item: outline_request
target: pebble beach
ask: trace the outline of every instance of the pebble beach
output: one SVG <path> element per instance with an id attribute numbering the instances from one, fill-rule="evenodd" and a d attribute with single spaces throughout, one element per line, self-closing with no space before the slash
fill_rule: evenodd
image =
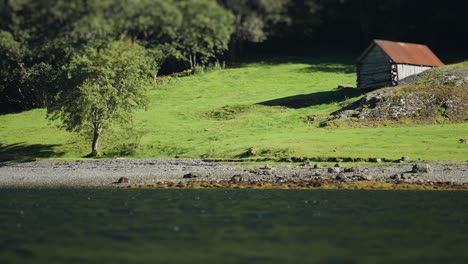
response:
<path id="1" fill-rule="evenodd" d="M 310 164 L 274 165 L 256 164 L 247 166 L 237 163 L 217 163 L 208 161 L 189 159 L 147 159 L 143 160 L 116 159 L 112 160 L 78 161 L 41 161 L 0 166 L 0 188 L 119 188 L 131 186 L 146 186 L 167 183 L 208 182 L 214 183 L 225 182 L 238 183 L 243 182 L 256 183 L 260 182 L 277 184 L 286 183 L 304 183 L 320 181 L 347 182 L 403 183 L 416 184 L 444 184 L 468 186 L 468 164 L 448 164 L 440 162 L 424 163 L 409 162 L 404 164 L 396 164 L 381 166 L 359 166 L 335 164 L 330 165 Z M 421 167 L 422 163 L 425 171 L 418 171 L 415 165 Z"/>

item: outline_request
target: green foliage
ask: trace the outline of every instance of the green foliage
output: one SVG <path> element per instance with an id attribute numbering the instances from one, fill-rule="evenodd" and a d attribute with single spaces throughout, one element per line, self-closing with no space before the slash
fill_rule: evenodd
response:
<path id="1" fill-rule="evenodd" d="M 88 47 L 98 49 L 105 48 L 110 42 L 123 38 L 141 45 L 147 50 L 147 56 L 157 65 L 162 65 L 168 57 L 191 64 L 191 69 L 198 65 L 203 67 L 225 51 L 234 28 L 234 19 L 231 13 L 212 0 L 189 0 L 185 1 L 171 0 L 112 0 L 90 1 L 68 0 L 12 0 L 0 2 L 0 60 L 0 99 L 2 111 L 17 111 L 43 106 L 66 87 L 67 78 L 65 69 L 72 59 L 74 54 L 78 54 Z M 152 74 L 155 79 L 159 69 L 154 68 Z"/>
<path id="2" fill-rule="evenodd" d="M 30 60 L 31 52 L 24 43 L 14 38 L 13 34 L 6 31 L 0 30 L 0 94 L 4 96 L 0 97 L 0 102 L 5 109 L 23 110 L 35 107 L 41 107 L 45 106 L 48 85 L 50 85 L 53 78 L 52 66 L 45 62 L 35 62 Z"/>
<path id="3" fill-rule="evenodd" d="M 108 47 L 101 49 L 89 48 L 85 50 L 84 54 L 74 56 L 68 68 L 69 86 L 58 94 L 53 103 L 49 107 L 50 119 L 61 119 L 67 131 L 88 132 L 93 140 L 93 155 L 97 155 L 97 148 L 99 144 L 99 136 L 103 131 L 109 129 L 113 123 L 126 123 L 131 122 L 133 112 L 137 109 L 143 109 L 147 106 L 146 82 L 153 66 L 148 60 L 145 51 L 140 45 L 120 41 L 110 43 Z"/>
<path id="4" fill-rule="evenodd" d="M 207 72 L 214 71 L 222 70 L 226 68 L 226 66 L 225 62 L 221 63 L 218 61 L 216 61 L 212 63 L 208 63 L 207 65 L 198 65 L 193 69 L 192 74 L 202 74 Z"/>
<path id="5" fill-rule="evenodd" d="M 124 18 L 117 19 L 118 23 L 119 31 L 132 36 L 132 38 L 141 40 L 145 42 L 145 45 L 150 46 L 160 45 L 162 43 L 171 43 L 177 36 L 177 30 L 179 29 L 182 22 L 182 14 L 175 4 L 170 0 L 142 0 L 138 1 L 130 0 L 121 0 L 115 2 L 120 4 Z"/>
<path id="6" fill-rule="evenodd" d="M 177 47 L 185 61 L 190 62 L 190 68 L 193 69 L 200 63 L 205 64 L 218 55 L 222 54 L 228 47 L 229 41 L 234 29 L 234 18 L 232 14 L 218 5 L 215 1 L 209 0 L 188 0 L 178 2 L 178 6 L 183 16 L 182 24 L 176 40 Z"/>
<path id="7" fill-rule="evenodd" d="M 2 60 L 2 64 L 5 64 L 4 60 L 8 60 L 16 62 L 21 61 L 24 57 L 27 51 L 24 46 L 20 42 L 15 40 L 13 35 L 9 32 L 2 30 L 0 30 L 0 53 L 3 57 Z"/>
<path id="8" fill-rule="evenodd" d="M 291 1 L 287 0 L 221 0 L 224 6 L 233 12 L 236 17 L 235 24 L 236 22 L 236 29 L 234 37 L 238 41 L 263 42 L 268 38 L 268 36 L 275 33 L 276 25 L 281 24 L 286 24 L 290 22 L 290 19 L 287 13 L 288 6 Z"/>
<path id="9" fill-rule="evenodd" d="M 291 18 L 288 10 L 293 1 L 289 0 L 219 0 L 227 9 L 232 11 L 235 16 L 235 30 L 230 42 L 230 46 L 229 49 L 231 60 L 235 61 L 244 53 L 244 42 L 262 43 L 271 36 L 277 35 L 278 36 L 285 26 L 291 24 Z"/>

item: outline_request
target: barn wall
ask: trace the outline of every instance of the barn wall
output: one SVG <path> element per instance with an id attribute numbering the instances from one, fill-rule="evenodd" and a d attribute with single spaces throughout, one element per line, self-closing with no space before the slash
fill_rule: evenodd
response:
<path id="1" fill-rule="evenodd" d="M 378 46 L 374 45 L 364 57 L 360 61 L 357 68 L 358 72 L 358 77 L 357 84 L 359 89 L 368 89 L 375 88 L 392 85 L 391 64 L 390 59 L 386 53 Z"/>
<path id="2" fill-rule="evenodd" d="M 432 67 L 423 66 L 419 66 L 403 64 L 397 64 L 398 76 L 398 80 L 401 80 L 409 76 L 421 73 L 422 72 L 432 68 Z"/>

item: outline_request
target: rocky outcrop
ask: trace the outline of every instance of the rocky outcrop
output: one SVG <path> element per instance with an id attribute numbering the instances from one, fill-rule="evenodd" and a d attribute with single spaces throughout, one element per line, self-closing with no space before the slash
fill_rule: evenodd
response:
<path id="1" fill-rule="evenodd" d="M 332 122 L 338 120 L 369 121 L 382 121 L 386 120 L 397 121 L 408 119 L 415 120 L 419 123 L 435 123 L 443 121 L 461 122 L 468 121 L 468 63 L 455 65 L 429 70 L 418 75 L 412 76 L 402 81 L 399 86 L 380 89 L 369 93 L 357 101 L 332 114 L 332 118 L 323 124 L 328 125 Z"/>

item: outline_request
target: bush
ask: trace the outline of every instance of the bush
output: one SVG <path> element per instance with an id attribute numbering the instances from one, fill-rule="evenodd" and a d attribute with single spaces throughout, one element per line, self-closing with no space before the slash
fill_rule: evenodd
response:
<path id="1" fill-rule="evenodd" d="M 220 70 L 225 69 L 226 65 L 225 62 L 220 63 L 219 61 L 215 61 L 214 63 L 210 63 L 207 65 L 201 66 L 203 65 L 198 65 L 194 67 L 193 74 L 202 74 L 208 72 L 216 71 Z"/>

